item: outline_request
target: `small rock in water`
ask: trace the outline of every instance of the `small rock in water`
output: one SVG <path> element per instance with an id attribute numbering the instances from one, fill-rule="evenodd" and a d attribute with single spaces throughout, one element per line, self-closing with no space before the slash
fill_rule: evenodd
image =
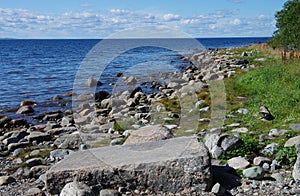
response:
<path id="1" fill-rule="evenodd" d="M 100 82 L 95 79 L 91 77 L 89 78 L 88 79 L 86 83 L 87 87 L 94 87 L 102 84 L 100 83 L 102 82 Z"/>
<path id="2" fill-rule="evenodd" d="M 23 106 L 17 110 L 16 114 L 30 114 L 34 113 L 34 110 L 32 106 L 28 105 L 24 106 Z"/>

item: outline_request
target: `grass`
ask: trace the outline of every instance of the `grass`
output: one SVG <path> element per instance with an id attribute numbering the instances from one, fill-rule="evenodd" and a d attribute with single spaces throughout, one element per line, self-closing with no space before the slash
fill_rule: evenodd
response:
<path id="1" fill-rule="evenodd" d="M 250 126 L 254 130 L 267 130 L 270 128 L 280 128 L 287 123 L 292 123 L 300 120 L 300 62 L 293 62 L 286 64 L 280 62 L 277 57 L 273 57 L 273 59 L 262 63 L 258 68 L 238 74 L 231 78 L 225 80 L 227 95 L 227 100 L 229 107 L 229 112 L 244 106 L 250 112 L 242 118 L 242 124 Z M 267 106 L 276 119 L 271 122 L 265 122 L 257 120 L 259 110 L 258 109 L 258 103 L 262 103 L 263 105 Z M 242 96 L 247 98 L 242 102 L 235 97 Z"/>

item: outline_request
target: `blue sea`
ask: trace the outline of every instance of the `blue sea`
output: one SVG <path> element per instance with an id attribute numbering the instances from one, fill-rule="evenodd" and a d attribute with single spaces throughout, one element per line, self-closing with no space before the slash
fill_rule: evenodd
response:
<path id="1" fill-rule="evenodd" d="M 198 46 L 194 41 L 182 39 L 152 39 L 144 40 L 128 39 L 107 41 L 92 39 L 70 39 L 48 40 L 38 39 L 34 40 L 28 39 L 6 39 L 0 40 L 0 112 L 6 111 L 7 108 L 18 108 L 22 100 L 35 100 L 38 104 L 36 111 L 38 112 L 55 110 L 61 107 L 52 98 L 58 95 L 62 95 L 68 92 L 72 92 L 74 87 L 74 81 L 80 70 L 88 63 L 95 63 L 87 73 L 99 80 L 103 84 L 96 90 L 102 90 L 111 91 L 111 85 L 116 82 L 116 73 L 122 73 L 127 71 L 134 65 L 141 64 L 134 74 L 139 75 L 147 74 L 148 70 L 157 69 L 157 67 L 162 67 L 166 64 L 170 64 L 178 71 L 190 63 L 180 60 L 180 56 L 184 56 L 204 48 L 228 48 L 245 46 L 261 42 L 265 42 L 270 38 L 264 37 L 257 37 L 255 38 L 200 38 L 195 40 L 201 44 Z M 94 68 L 99 65 L 101 67 L 104 61 L 106 65 L 104 70 Z M 71 103 L 66 101 L 64 107 L 70 107 Z M 101 77 L 99 78 L 99 72 L 101 70 Z"/>

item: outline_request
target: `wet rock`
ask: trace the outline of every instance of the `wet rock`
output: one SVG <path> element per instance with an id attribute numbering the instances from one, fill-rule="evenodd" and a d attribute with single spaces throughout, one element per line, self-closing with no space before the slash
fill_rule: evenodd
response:
<path id="1" fill-rule="evenodd" d="M 16 114 L 30 114 L 34 113 L 34 110 L 32 106 L 28 105 L 24 106 L 23 106 L 17 110 Z"/>
<path id="2" fill-rule="evenodd" d="M 128 130 L 129 136 L 124 143 L 125 144 L 131 144 L 147 142 L 152 141 L 168 139 L 174 137 L 172 133 L 166 128 L 160 125 L 156 125 L 152 126 L 148 126 L 142 127 L 136 130 Z"/>
<path id="3" fill-rule="evenodd" d="M 258 166 L 253 166 L 255 167 L 248 168 L 244 170 L 243 171 L 243 175 L 247 178 L 251 179 L 260 180 L 264 177 L 264 171 L 262 167 Z"/>
<path id="4" fill-rule="evenodd" d="M 52 114 L 48 114 L 43 117 L 43 121 L 56 121 L 62 118 L 63 116 L 64 115 L 60 112 Z"/>
<path id="5" fill-rule="evenodd" d="M 0 176 L 0 186 L 5 185 L 7 185 L 12 183 L 16 181 L 16 179 L 11 176 Z"/>
<path id="6" fill-rule="evenodd" d="M 91 188 L 87 185 L 81 182 L 77 182 L 75 181 L 76 182 L 71 182 L 65 185 L 60 193 L 60 196 L 69 196 L 73 195 L 80 196 L 89 196 L 94 195 Z"/>

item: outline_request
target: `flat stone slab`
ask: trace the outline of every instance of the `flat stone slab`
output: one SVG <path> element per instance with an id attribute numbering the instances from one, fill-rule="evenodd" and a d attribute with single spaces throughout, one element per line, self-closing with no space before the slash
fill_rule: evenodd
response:
<path id="1" fill-rule="evenodd" d="M 152 194 L 164 192 L 187 194 L 203 191 L 211 186 L 211 172 L 209 152 L 203 143 L 199 142 L 196 137 L 180 137 L 166 140 L 135 144 L 97 148 L 77 152 L 72 154 L 56 164 L 46 173 L 46 183 L 47 191 L 51 194 L 59 194 L 65 184 L 75 181 L 82 182 L 90 186 L 100 189 L 117 189 L 124 186 L 128 191 L 140 190 L 142 191 L 149 190 Z"/>

